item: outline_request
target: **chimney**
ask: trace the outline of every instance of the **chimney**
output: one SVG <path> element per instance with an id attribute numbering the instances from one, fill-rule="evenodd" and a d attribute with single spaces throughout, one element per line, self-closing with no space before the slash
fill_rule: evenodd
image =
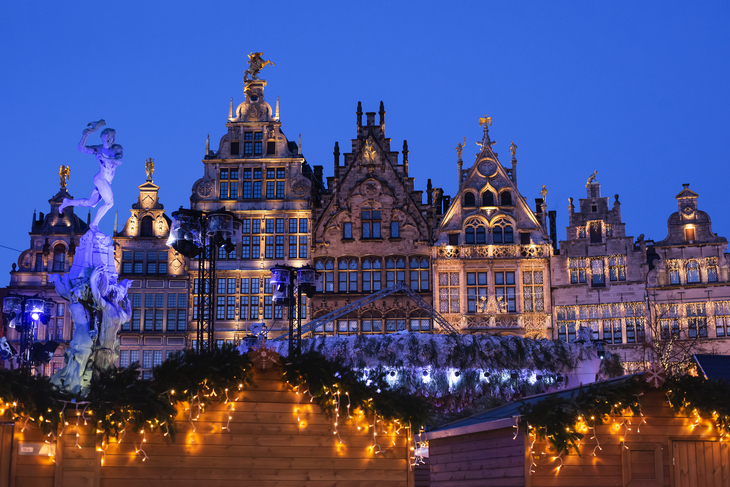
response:
<path id="1" fill-rule="evenodd" d="M 552 210 L 548 212 L 550 220 L 550 237 L 552 241 L 552 245 L 553 249 L 555 255 L 559 255 L 559 254 L 556 225 L 556 210 Z"/>
<path id="2" fill-rule="evenodd" d="M 381 136 L 384 137 L 385 135 L 385 131 L 384 127 L 385 121 L 385 113 L 383 101 L 380 101 L 379 114 L 380 123 L 381 131 Z"/>
<path id="3" fill-rule="evenodd" d="M 408 141 L 404 140 L 403 147 L 403 154 L 404 176 L 408 178 L 408 170 L 409 166 L 408 155 L 409 154 L 407 142 Z"/>
<path id="4" fill-rule="evenodd" d="M 334 153 L 334 172 L 335 178 L 339 179 L 339 171 L 340 163 L 339 165 L 340 152 L 338 142 L 335 142 L 334 150 L 333 155 Z"/>
<path id="5" fill-rule="evenodd" d="M 357 131 L 359 135 L 362 125 L 362 113 L 363 115 L 361 102 L 359 100 L 358 104 L 357 109 L 356 115 L 357 113 Z"/>
<path id="6" fill-rule="evenodd" d="M 433 189 L 431 180 L 430 177 L 427 181 L 427 202 L 428 206 L 433 204 Z"/>

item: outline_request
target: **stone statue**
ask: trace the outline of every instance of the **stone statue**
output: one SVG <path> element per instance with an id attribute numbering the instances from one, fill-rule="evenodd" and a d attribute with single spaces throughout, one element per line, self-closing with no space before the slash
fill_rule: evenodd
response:
<path id="1" fill-rule="evenodd" d="M 59 214 L 68 206 L 95 207 L 101 200 L 105 201 L 97 211 L 89 229 L 98 233 L 98 223 L 103 216 L 113 205 L 114 201 L 111 185 L 117 166 L 122 165 L 123 150 L 121 145 L 115 144 L 115 130 L 108 128 L 101 132 L 102 145 L 90 146 L 85 145 L 88 136 L 106 124 L 103 119 L 96 122 L 89 123 L 87 128 L 83 130 L 82 137 L 78 147 L 81 152 L 95 155 L 100 165 L 100 171 L 94 176 L 93 180 L 95 187 L 88 199 L 81 199 L 75 200 L 64 198 L 59 208 Z"/>
<path id="2" fill-rule="evenodd" d="M 61 165 L 60 168 L 59 173 L 58 173 L 60 177 L 60 185 L 62 190 L 66 190 L 67 184 L 67 182 L 70 177 L 70 170 L 69 166 L 63 165 Z"/>
<path id="3" fill-rule="evenodd" d="M 458 143 L 456 149 L 459 162 L 460 161 L 462 160 L 462 153 L 465 146 L 466 138 L 465 136 L 464 138 L 464 142 L 462 143 Z"/>
<path id="4" fill-rule="evenodd" d="M 89 310 L 89 286 L 85 282 L 71 288 L 67 273 L 62 277 L 56 274 L 49 276 L 49 280 L 54 283 L 57 291 L 60 295 L 70 300 L 69 310 L 74 326 L 74 332 L 73 337 L 65 353 L 65 366 L 51 377 L 51 382 L 62 390 L 74 395 L 84 395 L 91 379 L 92 369 L 88 366 L 97 334 L 97 330 L 91 330 L 91 322 Z"/>
<path id="5" fill-rule="evenodd" d="M 257 80 L 259 79 L 257 75 L 262 68 L 270 64 L 275 67 L 275 64 L 268 60 L 264 60 L 262 57 L 263 52 L 252 52 L 248 54 L 248 60 L 249 68 L 245 71 L 243 81 L 248 81 L 250 76 L 252 80 Z"/>
<path id="6" fill-rule="evenodd" d="M 129 321 L 131 317 L 131 304 L 127 292 L 132 282 L 126 279 L 115 285 L 107 282 L 107 278 L 102 267 L 97 267 L 92 273 L 90 279 L 90 287 L 96 308 L 102 312 L 102 317 L 99 332 L 99 341 L 94 362 L 95 366 L 98 370 L 107 370 L 113 367 L 119 355 L 119 342 L 117 338 L 117 334 L 122 324 Z"/>
<path id="7" fill-rule="evenodd" d="M 154 166 L 154 159 L 152 158 L 148 158 L 145 164 L 146 175 L 146 179 L 148 182 L 152 182 L 153 178 Z"/>
<path id="8" fill-rule="evenodd" d="M 517 145 L 512 140 L 509 151 L 512 157 L 512 159 L 516 159 L 516 153 Z"/>
<path id="9" fill-rule="evenodd" d="M 542 185 L 542 188 L 540 192 L 541 195 L 543 200 L 543 204 L 546 204 L 546 197 L 548 193 L 548 192 L 545 185 Z"/>
<path id="10" fill-rule="evenodd" d="M 597 169 L 588 179 L 586 184 L 592 184 L 595 179 L 597 175 Z"/>

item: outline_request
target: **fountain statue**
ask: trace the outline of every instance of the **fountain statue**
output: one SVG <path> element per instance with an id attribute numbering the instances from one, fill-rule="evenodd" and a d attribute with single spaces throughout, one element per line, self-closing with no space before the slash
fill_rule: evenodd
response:
<path id="1" fill-rule="evenodd" d="M 51 383 L 68 393 L 82 397 L 86 395 L 91 379 L 94 374 L 114 367 L 119 354 L 118 330 L 131 316 L 130 302 L 127 294 L 131 281 L 125 279 L 119 283 L 114 258 L 114 246 L 111 237 L 99 231 L 98 222 L 113 204 L 113 196 L 111 185 L 116 169 L 122 162 L 122 146 L 114 144 L 116 132 L 112 129 L 106 129 L 101 132 L 102 146 L 85 146 L 88 135 L 106 124 L 103 119 L 89 124 L 83 133 L 79 148 L 81 152 L 96 155 L 101 170 L 93 179 L 95 187 L 88 199 L 73 200 L 65 198 L 59 209 L 61 213 L 66 206 L 94 206 L 103 200 L 87 233 L 82 236 L 69 273 L 49 275 L 49 281 L 53 283 L 58 294 L 70 302 L 69 309 L 74 326 L 74 335 L 65 354 L 65 366 L 51 377 Z"/>

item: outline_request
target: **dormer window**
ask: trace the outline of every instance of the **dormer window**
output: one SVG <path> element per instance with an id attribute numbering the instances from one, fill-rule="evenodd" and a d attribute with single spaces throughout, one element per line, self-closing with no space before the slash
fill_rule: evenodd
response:
<path id="1" fill-rule="evenodd" d="M 495 206 L 495 200 L 494 195 L 491 191 L 487 190 L 482 195 L 482 206 L 485 207 L 491 207 Z"/>
<path id="2" fill-rule="evenodd" d="M 504 192 L 500 194 L 500 202 L 501 206 L 512 206 L 513 204 L 512 200 L 511 193 L 507 191 Z"/>
<path id="3" fill-rule="evenodd" d="M 260 132 L 244 132 L 244 156 L 258 155 L 262 155 L 262 149 L 263 133 L 259 131 Z"/>
<path id="4" fill-rule="evenodd" d="M 464 196 L 464 207 L 476 207 L 475 196 L 472 192 L 467 192 Z"/>
<path id="5" fill-rule="evenodd" d="M 230 155 L 232 156 L 236 156 L 240 155 L 240 142 L 238 141 L 232 141 L 230 144 Z"/>
<path id="6" fill-rule="evenodd" d="M 685 227 L 684 231 L 685 233 L 685 241 L 688 243 L 693 243 L 695 240 L 695 231 L 694 227 Z"/>

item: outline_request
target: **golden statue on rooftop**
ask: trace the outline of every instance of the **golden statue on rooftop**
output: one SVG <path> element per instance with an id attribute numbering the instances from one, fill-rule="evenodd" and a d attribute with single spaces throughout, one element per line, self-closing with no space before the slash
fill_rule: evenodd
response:
<path id="1" fill-rule="evenodd" d="M 464 142 L 462 143 L 458 143 L 456 149 L 459 162 L 460 161 L 462 160 L 462 153 L 465 146 L 466 138 L 465 136 L 464 138 Z"/>
<path id="2" fill-rule="evenodd" d="M 152 158 L 148 158 L 145 163 L 145 167 L 147 179 L 148 182 L 152 182 L 152 180 L 154 169 L 154 159 Z"/>
<path id="3" fill-rule="evenodd" d="M 485 116 L 479 118 L 479 126 L 483 126 L 481 125 L 485 124 L 485 129 L 487 123 L 490 127 L 492 124 L 492 118 L 487 116 L 485 113 Z"/>
<path id="4" fill-rule="evenodd" d="M 248 60 L 249 68 L 245 71 L 243 81 L 249 81 L 249 75 L 251 80 L 258 80 L 258 72 L 264 67 L 270 64 L 275 67 L 275 65 L 272 61 L 266 60 L 262 58 L 263 52 L 252 52 L 248 54 Z"/>
<path id="5" fill-rule="evenodd" d="M 516 153 L 517 145 L 512 140 L 509 151 L 513 159 L 517 158 L 516 157 Z"/>
<path id="6" fill-rule="evenodd" d="M 60 185 L 62 190 L 66 190 L 67 186 L 67 182 L 70 177 L 70 167 L 66 165 L 61 165 L 60 168 L 59 173 L 58 173 L 60 177 Z"/>

